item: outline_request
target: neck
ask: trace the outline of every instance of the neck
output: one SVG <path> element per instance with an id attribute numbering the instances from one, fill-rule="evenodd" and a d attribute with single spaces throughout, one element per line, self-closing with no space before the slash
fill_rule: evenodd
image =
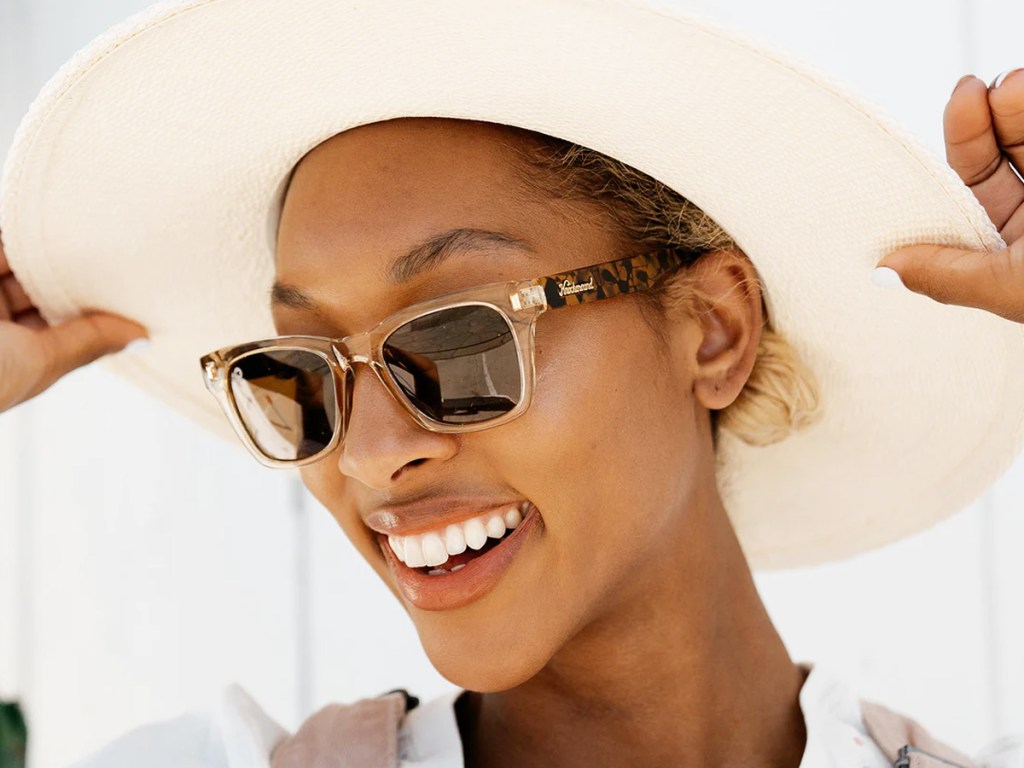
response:
<path id="1" fill-rule="evenodd" d="M 671 563 L 673 571 L 644 575 L 634 580 L 626 594 L 560 649 L 540 673 L 510 690 L 483 694 L 468 691 L 457 700 L 456 711 L 463 739 L 466 768 L 523 766 L 571 768 L 598 765 L 751 766 L 798 768 L 805 748 L 806 732 L 798 698 L 806 672 L 792 662 L 769 617 L 723 508 L 702 516 L 684 535 L 709 544 L 683 559 L 668 551 L 651 562 Z M 680 552 L 678 540 L 665 546 Z"/>

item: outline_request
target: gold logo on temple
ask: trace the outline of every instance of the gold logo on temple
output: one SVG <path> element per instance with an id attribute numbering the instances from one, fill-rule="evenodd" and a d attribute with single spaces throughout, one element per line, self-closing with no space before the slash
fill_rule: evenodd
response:
<path id="1" fill-rule="evenodd" d="M 559 284 L 558 290 L 559 296 L 564 296 L 588 291 L 595 290 L 594 278 L 592 277 L 585 283 L 575 283 L 568 279 Z"/>

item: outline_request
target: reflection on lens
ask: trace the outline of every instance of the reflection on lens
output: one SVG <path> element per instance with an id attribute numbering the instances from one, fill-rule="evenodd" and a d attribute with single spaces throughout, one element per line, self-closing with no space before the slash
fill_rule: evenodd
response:
<path id="1" fill-rule="evenodd" d="M 521 395 L 521 371 L 513 330 L 503 315 L 492 307 L 471 305 L 439 310 L 411 321 L 393 332 L 385 342 L 383 352 L 389 372 L 414 405 L 436 421 L 453 424 L 483 422 L 513 410 Z"/>
<path id="2" fill-rule="evenodd" d="M 230 387 L 239 416 L 248 433 L 260 450 L 272 458 L 280 460 L 300 460 L 318 453 L 330 443 L 336 424 L 336 392 L 330 367 L 324 358 L 308 350 L 292 349 L 253 353 L 234 363 L 229 374 Z"/>

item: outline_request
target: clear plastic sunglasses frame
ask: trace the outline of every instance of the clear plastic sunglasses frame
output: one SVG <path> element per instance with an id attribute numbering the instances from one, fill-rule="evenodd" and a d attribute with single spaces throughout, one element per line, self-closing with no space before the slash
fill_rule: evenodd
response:
<path id="1" fill-rule="evenodd" d="M 336 339 L 314 336 L 283 336 L 225 347 L 201 356 L 200 363 L 207 388 L 217 400 L 239 438 L 260 464 L 272 468 L 294 468 L 313 463 L 337 449 L 347 430 L 354 379 L 354 363 L 366 363 L 391 394 L 422 428 L 437 432 L 458 433 L 487 429 L 504 424 L 523 414 L 531 403 L 535 382 L 534 337 L 537 318 L 546 310 L 578 305 L 651 288 L 658 278 L 684 261 L 694 262 L 702 253 L 663 249 L 644 254 L 584 267 L 569 272 L 524 280 L 499 282 L 467 288 L 408 306 L 389 316 L 368 331 Z M 515 406 L 504 414 L 477 422 L 453 424 L 439 422 L 422 411 L 405 394 L 386 366 L 383 348 L 390 334 L 411 321 L 439 310 L 481 304 L 500 313 L 512 331 L 520 369 L 520 396 Z M 248 356 L 269 351 L 307 350 L 321 357 L 329 365 L 336 394 L 331 422 L 335 427 L 331 440 L 322 450 L 301 459 L 276 459 L 261 451 L 244 425 L 227 378 L 234 364 Z"/>

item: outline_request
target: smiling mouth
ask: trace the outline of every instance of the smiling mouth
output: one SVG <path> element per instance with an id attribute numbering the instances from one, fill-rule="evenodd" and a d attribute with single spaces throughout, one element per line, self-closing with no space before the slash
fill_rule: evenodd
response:
<path id="1" fill-rule="evenodd" d="M 534 541 L 544 525 L 538 509 L 531 504 L 526 509 L 527 515 L 513 528 L 507 529 L 502 536 L 489 537 L 481 543 L 479 535 L 471 536 L 474 545 L 479 545 L 479 550 L 468 547 L 438 563 L 441 553 L 436 550 L 436 545 L 429 545 L 435 564 L 409 566 L 399 557 L 386 534 L 377 533 L 378 542 L 398 588 L 405 600 L 417 608 L 428 611 L 457 609 L 479 599 L 495 587 L 529 541 Z M 413 551 L 414 563 L 422 562 Z"/>
<path id="2" fill-rule="evenodd" d="M 535 507 L 526 500 L 509 505 L 500 506 L 474 516 L 418 534 L 404 535 L 389 535 L 379 532 L 378 541 L 383 551 L 387 550 L 410 570 L 416 570 L 425 575 L 440 575 L 457 572 L 470 562 L 482 556 L 500 544 L 514 532 Z"/>

